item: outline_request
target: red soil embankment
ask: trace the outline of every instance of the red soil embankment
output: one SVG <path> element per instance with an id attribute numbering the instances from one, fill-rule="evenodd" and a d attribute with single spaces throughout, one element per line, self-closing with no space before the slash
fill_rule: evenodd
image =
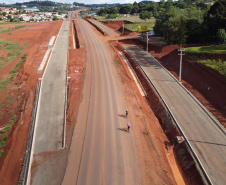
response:
<path id="1" fill-rule="evenodd" d="M 168 147 L 173 148 L 174 153 L 177 159 L 178 165 L 181 172 L 183 176 L 185 183 L 190 184 L 198 184 L 202 185 L 204 184 L 203 180 L 201 176 L 198 172 L 198 168 L 195 164 L 194 160 L 191 155 L 188 148 L 187 148 L 185 143 L 179 144 L 178 144 L 174 147 L 173 147 L 173 143 L 175 144 L 174 140 L 176 136 L 179 136 L 180 134 L 171 117 L 166 108 L 150 83 L 143 73 L 138 65 L 132 58 L 125 50 L 122 50 L 122 46 L 118 45 L 118 49 L 122 51 L 130 63 L 132 67 L 139 79 L 147 94 L 146 96 L 146 100 L 158 119 L 162 127 L 170 142 L 169 143 L 165 142 L 166 147 Z"/>
<path id="2" fill-rule="evenodd" d="M 221 123 L 226 128 L 226 79 L 221 79 L 224 78 L 215 71 L 195 62 L 194 60 L 190 60 L 186 55 L 183 56 L 182 71 L 182 84 L 212 113 Z M 160 48 L 153 46 L 149 46 L 150 53 L 162 64 L 178 79 L 179 67 L 179 62 L 180 58 L 179 53 L 175 47 L 177 46 L 171 46 Z M 205 55 L 206 58 L 224 59 L 226 55 Z"/>

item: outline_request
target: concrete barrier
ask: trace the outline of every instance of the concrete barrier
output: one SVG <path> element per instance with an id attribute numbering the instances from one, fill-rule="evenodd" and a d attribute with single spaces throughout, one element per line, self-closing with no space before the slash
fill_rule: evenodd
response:
<path id="1" fill-rule="evenodd" d="M 27 183 L 27 179 L 29 167 L 31 151 L 33 139 L 34 130 L 35 126 L 36 115 L 37 111 L 37 107 L 39 99 L 40 90 L 41 84 L 41 80 L 37 86 L 36 90 L 36 94 L 34 100 L 32 113 L 31 122 L 27 144 L 26 150 L 24 155 L 24 159 L 21 172 L 20 175 L 18 184 L 21 185 L 26 185 Z"/>

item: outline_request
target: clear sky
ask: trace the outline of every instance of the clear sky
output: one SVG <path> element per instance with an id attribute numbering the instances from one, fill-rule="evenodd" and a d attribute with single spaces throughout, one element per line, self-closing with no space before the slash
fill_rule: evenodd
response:
<path id="1" fill-rule="evenodd" d="M 52 0 L 55 2 L 69 3 L 73 4 L 71 3 L 75 2 L 87 4 L 99 4 L 106 3 L 110 4 L 117 3 L 123 4 L 124 3 L 131 3 L 131 4 L 135 2 L 135 0 L 94 0 L 96 1 L 90 0 Z M 0 3 L 13 4 L 17 2 L 19 3 L 24 2 L 29 2 L 29 0 L 0 0 Z M 136 0 L 136 2 L 139 2 L 143 0 L 141 0 Z M 155 1 L 160 1 L 158 0 L 152 0 Z"/>

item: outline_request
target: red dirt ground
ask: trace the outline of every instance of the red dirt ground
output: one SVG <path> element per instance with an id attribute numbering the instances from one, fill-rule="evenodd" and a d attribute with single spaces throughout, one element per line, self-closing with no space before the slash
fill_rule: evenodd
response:
<path id="1" fill-rule="evenodd" d="M 24 56 L 25 52 L 28 55 L 25 62 L 22 66 L 20 70 L 16 75 L 14 79 L 9 85 L 9 87 L 0 91 L 0 104 L 6 104 L 8 105 L 1 108 L 0 125 L 1 128 L 8 124 L 11 116 L 16 114 L 17 119 L 11 130 L 6 133 L 9 137 L 6 141 L 6 146 L 1 148 L 4 152 L 0 160 L 0 178 L 1 184 L 7 185 L 16 184 L 18 183 L 21 167 L 23 160 L 31 119 L 31 115 L 35 93 L 35 90 L 38 83 L 38 78 L 42 76 L 37 74 L 37 70 L 47 49 L 47 45 L 51 36 L 57 35 L 62 22 L 29 23 L 26 24 L 30 26 L 12 31 L 12 34 L 4 33 L 0 34 L 2 39 L 14 42 L 18 44 L 26 44 L 27 46 L 22 55 L 0 70 L 0 78 L 4 77 L 8 77 L 10 72 L 20 60 L 21 56 Z M 9 25 L 4 25 L 5 27 L 9 27 Z M 5 102 L 10 100 L 10 103 Z M 12 26 L 18 26 L 17 24 Z"/>
<path id="2" fill-rule="evenodd" d="M 4 184 L 17 184 L 23 159 L 30 123 L 30 119 L 36 87 L 40 76 L 36 74 L 38 68 L 47 48 L 47 44 L 51 36 L 57 35 L 62 22 L 48 22 L 46 23 L 31 23 L 29 27 L 16 30 L 10 36 L 8 33 L 0 34 L 0 37 L 22 44 L 28 45 L 23 54 L 28 53 L 28 57 L 13 82 L 10 83 L 11 89 L 0 91 L 0 97 L 14 97 L 11 104 L 1 109 L 4 113 L 0 118 L 0 127 L 6 125 L 12 114 L 17 114 L 18 120 L 8 134 L 11 135 L 6 142 L 5 152 L 0 160 L 0 181 Z M 114 49 L 111 54 L 121 63 L 121 67 L 116 67 L 123 85 L 124 92 L 130 111 L 134 113 L 131 117 L 137 124 L 134 125 L 133 132 L 135 138 L 142 175 L 142 184 L 177 184 L 185 184 L 178 169 L 171 147 L 165 148 L 165 142 L 169 142 L 158 120 L 148 105 L 146 100 L 141 96 L 137 87 L 128 71 L 127 67 L 121 60 L 120 56 L 115 54 Z M 78 49 L 73 49 L 72 40 L 70 36 L 70 42 L 68 76 L 71 77 L 68 81 L 67 127 L 67 134 L 71 131 L 74 126 L 81 97 L 81 92 L 83 85 L 85 62 L 85 49 L 82 47 Z M 164 52 L 157 52 L 151 53 L 164 63 L 171 57 L 169 54 L 172 50 L 165 49 Z M 6 75 L 12 70 L 19 60 L 18 58 L 8 66 L 2 69 L 0 74 Z M 80 45 L 84 45 L 79 31 L 77 32 Z M 203 97 L 195 87 L 191 86 L 193 91 L 198 93 Z M 183 84 L 187 87 L 190 84 L 183 80 Z M 5 101 L 1 98 L 0 105 Z M 171 59 L 177 56 L 174 53 Z"/>

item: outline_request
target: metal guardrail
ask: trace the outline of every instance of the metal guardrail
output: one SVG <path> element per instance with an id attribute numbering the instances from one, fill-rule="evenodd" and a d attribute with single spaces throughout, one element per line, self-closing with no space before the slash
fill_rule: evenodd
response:
<path id="1" fill-rule="evenodd" d="M 21 172 L 19 179 L 18 185 L 26 185 L 27 183 L 28 174 L 30 161 L 31 149 L 32 149 L 33 137 L 35 125 L 36 116 L 37 112 L 37 107 L 39 99 L 41 83 L 41 80 L 38 85 L 37 85 L 35 98 L 33 106 L 31 121 L 31 125 L 30 126 L 28 139 L 27 144 L 26 150 L 25 152 L 24 159 Z"/>
<path id="2" fill-rule="evenodd" d="M 185 141 L 190 149 L 196 161 L 200 168 L 205 179 L 209 185 L 213 185 L 212 181 L 211 180 L 206 171 L 201 163 L 201 162 L 195 152 L 189 141 L 188 141 L 186 136 L 182 130 L 176 119 L 173 115 L 170 108 L 169 107 L 166 103 L 163 98 L 160 94 L 159 92 L 150 79 L 141 66 L 135 57 L 129 52 L 128 52 L 137 63 L 140 67 L 143 72 L 152 85 L 158 95 L 168 110 L 170 114 L 170 115 L 173 119 L 182 135 L 185 139 Z M 160 64 L 163 68 L 163 69 L 167 71 L 168 74 L 176 80 L 176 82 L 180 84 L 186 91 L 191 96 L 195 99 L 196 103 L 198 103 L 199 106 L 202 106 L 194 96 L 181 84 L 178 81 L 173 75 Z M 153 56 L 154 60 L 156 60 L 158 62 L 154 57 Z M 207 115 L 210 116 L 212 119 L 211 115 Z M 149 55 L 152 57 L 150 54 Z M 205 112 L 208 114 L 206 111 Z"/>

